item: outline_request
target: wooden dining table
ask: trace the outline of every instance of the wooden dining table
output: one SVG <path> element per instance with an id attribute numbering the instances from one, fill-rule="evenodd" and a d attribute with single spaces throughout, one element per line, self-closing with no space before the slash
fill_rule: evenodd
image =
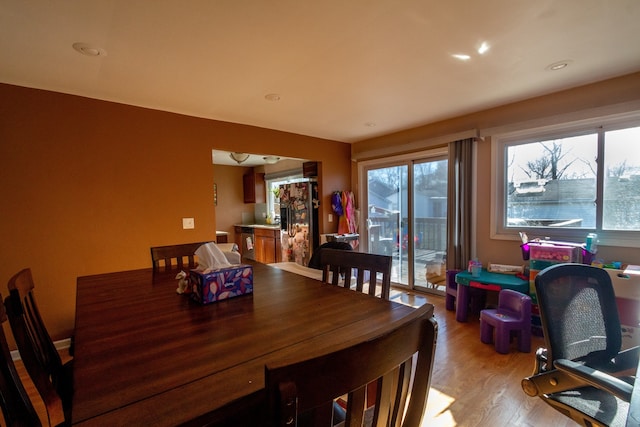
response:
<path id="1" fill-rule="evenodd" d="M 264 368 L 270 363 L 305 359 L 367 340 L 403 324 L 416 311 L 412 307 L 323 283 L 317 280 L 248 260 L 253 267 L 253 293 L 202 306 L 185 295 L 177 295 L 175 273 L 153 273 L 151 268 L 78 277 L 77 284 L 74 354 L 74 391 L 72 415 L 72 425 L 90 426 L 254 425 L 263 425 L 265 409 Z"/>

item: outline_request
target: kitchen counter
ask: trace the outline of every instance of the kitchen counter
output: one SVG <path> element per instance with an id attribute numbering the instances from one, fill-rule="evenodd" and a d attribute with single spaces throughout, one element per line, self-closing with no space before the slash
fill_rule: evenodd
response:
<path id="1" fill-rule="evenodd" d="M 256 260 L 263 263 L 270 263 L 282 261 L 280 224 L 234 224 L 236 240 L 243 257 Z"/>
<path id="2" fill-rule="evenodd" d="M 266 229 L 279 230 L 281 225 L 277 224 L 234 224 L 234 227 L 255 228 L 261 228 Z"/>

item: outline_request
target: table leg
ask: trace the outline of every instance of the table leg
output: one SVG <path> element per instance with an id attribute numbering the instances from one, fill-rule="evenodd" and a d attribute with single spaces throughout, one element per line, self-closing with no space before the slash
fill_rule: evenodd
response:
<path id="1" fill-rule="evenodd" d="M 457 288 L 456 307 L 456 320 L 459 322 L 466 322 L 468 317 L 468 313 L 469 299 L 470 298 L 469 291 L 469 286 L 458 284 Z"/>

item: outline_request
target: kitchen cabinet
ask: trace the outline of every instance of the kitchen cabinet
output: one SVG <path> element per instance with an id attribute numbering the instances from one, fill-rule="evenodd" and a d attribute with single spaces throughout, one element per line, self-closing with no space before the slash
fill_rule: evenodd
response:
<path id="1" fill-rule="evenodd" d="M 260 262 L 266 263 L 282 262 L 280 234 L 280 229 L 259 228 L 255 228 L 254 232 L 255 246 L 255 259 Z"/>
<path id="2" fill-rule="evenodd" d="M 241 226 L 243 225 L 235 225 L 235 240 L 243 257 L 250 259 L 254 259 L 259 262 L 265 263 L 282 262 L 282 257 L 281 250 L 280 229 L 277 227 L 266 227 L 251 225 Z M 248 248 L 246 240 L 248 237 L 252 247 Z"/>
<path id="3" fill-rule="evenodd" d="M 264 173 L 255 173 L 252 169 L 252 171 L 244 175 L 243 176 L 244 203 L 266 203 L 266 191 L 265 186 Z"/>

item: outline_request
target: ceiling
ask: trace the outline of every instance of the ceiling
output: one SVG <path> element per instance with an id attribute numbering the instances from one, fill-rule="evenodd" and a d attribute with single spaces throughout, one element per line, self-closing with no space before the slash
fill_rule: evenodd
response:
<path id="1" fill-rule="evenodd" d="M 634 72 L 640 71 L 640 1 L 636 0 L 449 0 L 271 0 L 267 1 L 247 0 L 90 0 L 3 0 L 0 9 L 0 82 L 76 95 L 352 143 L 484 109 Z M 82 55 L 71 46 L 83 42 L 98 56 Z M 569 65 L 553 72 L 549 65 L 564 61 Z M 468 60 L 455 59 L 454 54 L 468 54 Z M 484 42 L 488 48 L 483 54 L 477 51 Z"/>
<path id="2" fill-rule="evenodd" d="M 294 161 L 300 164 L 300 169 L 302 168 L 301 163 L 307 160 L 306 159 L 302 159 L 264 154 L 242 153 L 233 153 L 237 154 L 240 161 L 236 160 L 231 157 L 231 152 L 213 149 L 212 152 L 212 163 L 217 165 L 234 166 L 251 167 L 260 166 L 279 163 L 286 160 Z"/>

